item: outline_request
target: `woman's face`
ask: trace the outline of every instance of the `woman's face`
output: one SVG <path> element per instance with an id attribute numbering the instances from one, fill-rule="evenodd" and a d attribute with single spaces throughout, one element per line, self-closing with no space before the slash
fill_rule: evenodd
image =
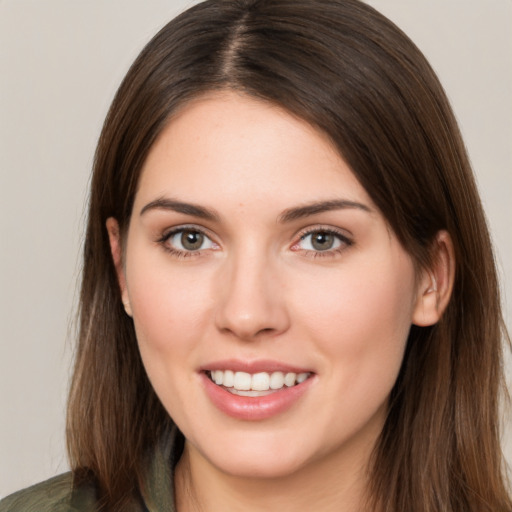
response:
<path id="1" fill-rule="evenodd" d="M 241 476 L 278 477 L 326 462 L 362 467 L 383 426 L 389 394 L 399 371 L 411 322 L 419 305 L 412 261 L 345 162 L 321 133 L 275 106 L 233 92 L 207 96 L 188 105 L 168 125 L 150 151 L 140 179 L 119 274 L 127 311 L 132 315 L 143 362 L 156 393 L 188 441 L 187 448 L 191 458 L 228 473 Z M 120 254 L 114 233 L 110 228 L 114 254 Z"/>

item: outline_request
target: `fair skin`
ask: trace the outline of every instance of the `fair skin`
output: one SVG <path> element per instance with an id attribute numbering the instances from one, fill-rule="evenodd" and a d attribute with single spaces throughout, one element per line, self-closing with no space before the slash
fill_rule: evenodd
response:
<path id="1" fill-rule="evenodd" d="M 323 134 L 275 106 L 233 93 L 216 93 L 190 103 L 168 124 L 151 150 L 143 168 L 126 238 L 121 242 L 115 218 L 106 222 L 125 307 L 133 319 L 142 358 L 153 388 L 187 440 L 176 474 L 177 505 L 179 512 L 227 510 L 234 511 L 361 510 L 366 484 L 367 464 L 385 420 L 388 398 L 399 371 L 411 323 L 429 325 L 437 321 L 449 297 L 452 268 L 451 245 L 445 232 L 438 235 L 437 267 L 418 276 L 412 261 L 354 175 Z M 230 371 L 247 374 L 253 387 L 246 392 L 240 382 L 213 383 L 217 370 L 223 380 Z M 295 381 L 269 389 L 268 378 L 279 372 Z M 255 373 L 261 375 L 263 391 L 251 379 Z"/>

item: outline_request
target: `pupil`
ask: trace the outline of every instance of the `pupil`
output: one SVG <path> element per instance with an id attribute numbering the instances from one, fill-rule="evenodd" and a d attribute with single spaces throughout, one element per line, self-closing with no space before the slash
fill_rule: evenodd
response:
<path id="1" fill-rule="evenodd" d="M 321 251 L 330 249 L 333 245 L 334 239 L 333 235 L 325 232 L 319 232 L 312 237 L 312 246 L 316 249 Z"/>
<path id="2" fill-rule="evenodd" d="M 183 231 L 181 238 L 181 242 L 184 248 L 188 250 L 198 250 L 201 246 L 203 242 L 204 236 L 200 233 L 193 231 Z"/>

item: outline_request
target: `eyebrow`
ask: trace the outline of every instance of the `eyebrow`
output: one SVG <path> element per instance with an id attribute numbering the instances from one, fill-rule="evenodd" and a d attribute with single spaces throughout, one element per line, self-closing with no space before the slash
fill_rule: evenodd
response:
<path id="1" fill-rule="evenodd" d="M 316 202 L 284 210 L 278 217 L 278 222 L 283 223 L 287 223 L 313 215 L 329 211 L 345 209 L 356 209 L 370 213 L 372 209 L 362 203 L 353 201 L 336 199 L 337 200 L 331 200 Z M 141 210 L 140 215 L 152 210 L 170 210 L 211 221 L 219 221 L 220 217 L 216 211 L 205 207 L 190 203 L 187 203 L 170 198 L 158 198 L 145 205 Z"/>
<path id="2" fill-rule="evenodd" d="M 170 210 L 211 221 L 219 221 L 219 215 L 214 210 L 190 203 L 186 203 L 170 198 L 159 198 L 145 205 L 141 210 L 140 214 L 141 216 L 147 212 L 153 210 Z"/>
<path id="3" fill-rule="evenodd" d="M 285 223 L 297 220 L 302 218 L 321 213 L 334 210 L 347 209 L 356 209 L 370 213 L 372 213 L 373 210 L 365 204 L 348 200 L 338 200 L 332 200 L 316 202 L 297 207 L 291 208 L 284 211 L 278 218 L 279 222 Z"/>

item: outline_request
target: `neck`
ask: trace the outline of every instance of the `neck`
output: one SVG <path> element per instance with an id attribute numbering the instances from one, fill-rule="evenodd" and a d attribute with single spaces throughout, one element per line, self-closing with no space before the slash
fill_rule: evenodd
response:
<path id="1" fill-rule="evenodd" d="M 300 510 L 312 510 L 324 512 L 363 512 L 368 481 L 368 465 L 373 445 L 361 446 L 349 453 L 332 453 L 318 461 L 313 461 L 306 466 L 286 476 L 267 478 L 233 475 L 223 472 L 198 453 L 196 449 L 187 442 L 181 459 L 176 469 L 175 483 L 177 512 L 213 512 L 219 510 L 229 510 L 235 512 L 296 512 Z"/>

